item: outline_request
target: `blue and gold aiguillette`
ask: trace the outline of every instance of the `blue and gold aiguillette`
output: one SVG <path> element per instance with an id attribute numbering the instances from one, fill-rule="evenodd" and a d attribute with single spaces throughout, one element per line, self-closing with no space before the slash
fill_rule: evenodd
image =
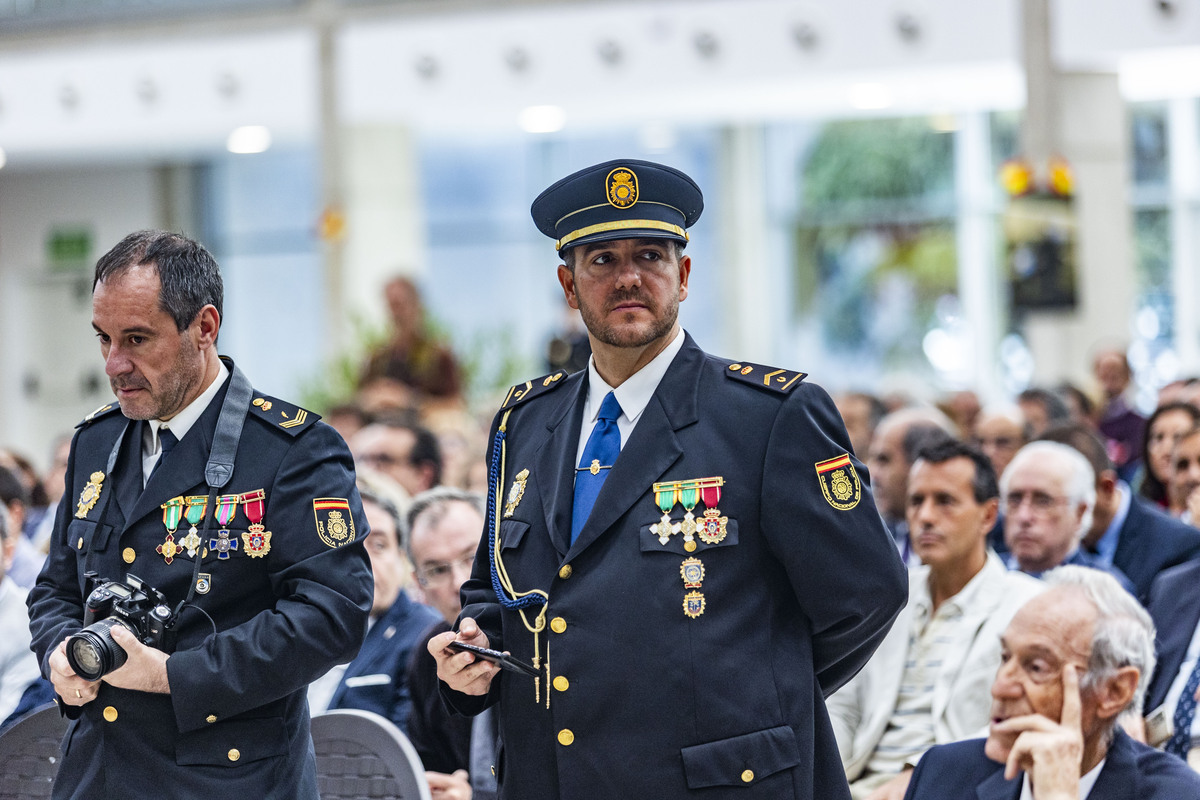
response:
<path id="1" fill-rule="evenodd" d="M 100 496 L 105 474 L 99 470 L 90 474 L 90 478 L 80 495 L 75 516 L 79 518 L 85 518 L 89 512 L 95 505 Z"/>
<path id="2" fill-rule="evenodd" d="M 686 589 L 700 589 L 705 576 L 704 567 L 700 559 L 693 557 L 689 557 L 682 562 L 680 571 L 683 582 Z"/>
<path id="3" fill-rule="evenodd" d="M 508 494 L 503 516 L 505 518 L 511 517 L 523 497 L 525 491 L 526 483 L 530 473 L 528 469 L 522 469 L 516 476 Z"/>
<path id="4" fill-rule="evenodd" d="M 703 593 L 696 591 L 691 591 L 684 596 L 683 607 L 685 615 L 694 619 L 703 614 L 705 610 L 705 599 Z"/>

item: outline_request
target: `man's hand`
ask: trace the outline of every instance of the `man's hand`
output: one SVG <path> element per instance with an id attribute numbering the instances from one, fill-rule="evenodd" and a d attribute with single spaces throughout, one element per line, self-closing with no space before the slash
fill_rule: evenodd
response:
<path id="1" fill-rule="evenodd" d="M 166 663 L 169 655 L 159 650 L 142 644 L 135 635 L 122 625 L 114 625 L 111 630 L 112 640 L 127 653 L 127 661 L 119 668 L 100 679 L 117 688 L 162 694 L 170 694 Z"/>
<path id="2" fill-rule="evenodd" d="M 903 800 L 912 776 L 912 768 L 905 768 L 901 773 L 866 796 L 865 800 Z"/>
<path id="3" fill-rule="evenodd" d="M 456 640 L 482 647 L 489 647 L 489 640 L 472 618 L 463 617 L 458 633 L 451 631 L 440 634 L 430 639 L 427 650 L 436 658 L 438 677 L 452 689 L 465 694 L 479 696 L 487 694 L 493 677 L 500 671 L 499 667 L 468 652 L 456 652 L 445 648 L 448 643 Z"/>
<path id="4" fill-rule="evenodd" d="M 432 797 L 436 800 L 472 800 L 472 791 L 468 779 L 468 772 L 460 769 L 450 775 L 429 771 L 425 773 Z"/>
<path id="5" fill-rule="evenodd" d="M 1081 703 L 1075 666 L 1067 663 L 1062 670 L 1063 703 L 1060 722 L 1056 723 L 1045 716 L 1034 714 L 1010 718 L 994 726 L 995 730 L 1018 734 L 1010 753 L 1005 770 L 1005 779 L 1013 779 L 1021 769 L 1028 774 L 1032 783 L 1035 800 L 1077 800 L 1083 753 L 1083 738 L 1081 728 Z"/>
<path id="6" fill-rule="evenodd" d="M 66 639 L 52 653 L 49 661 L 50 669 L 50 680 L 56 692 L 64 703 L 73 706 L 82 706 L 95 698 L 98 692 L 99 682 L 90 682 L 78 676 L 71 667 L 66 655 Z"/>

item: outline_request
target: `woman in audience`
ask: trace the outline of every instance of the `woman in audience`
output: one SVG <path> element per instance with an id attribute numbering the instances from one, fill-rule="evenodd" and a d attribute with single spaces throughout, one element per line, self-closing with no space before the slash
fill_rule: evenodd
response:
<path id="1" fill-rule="evenodd" d="M 1144 469 L 1139 491 L 1142 496 L 1156 503 L 1164 509 L 1170 506 L 1167 488 L 1171 472 L 1171 457 L 1174 446 L 1183 434 L 1200 424 L 1200 410 L 1190 404 L 1182 402 L 1171 402 L 1157 408 L 1147 422 L 1143 446 L 1144 460 Z"/>

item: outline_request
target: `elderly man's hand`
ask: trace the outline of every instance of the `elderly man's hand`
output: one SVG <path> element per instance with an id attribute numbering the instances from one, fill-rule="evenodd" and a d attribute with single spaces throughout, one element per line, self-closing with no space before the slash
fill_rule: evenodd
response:
<path id="1" fill-rule="evenodd" d="M 1083 739 L 1081 727 L 1081 701 L 1076 670 L 1073 664 L 1066 664 L 1062 671 L 1063 702 L 1060 722 L 1056 722 L 1038 713 L 1010 718 L 994 726 L 997 731 L 1019 734 L 1010 752 L 1005 771 L 1005 779 L 1013 779 L 1022 769 L 1030 776 L 1035 800 L 1077 800 L 1083 752 Z"/>
<path id="2" fill-rule="evenodd" d="M 912 776 L 912 768 L 905 768 L 901 773 L 866 796 L 865 800 L 903 800 Z"/>
<path id="3" fill-rule="evenodd" d="M 458 640 L 481 647 L 489 647 L 488 637 L 479 628 L 471 617 L 463 617 L 459 632 L 446 632 L 431 638 L 427 648 L 436 661 L 438 678 L 454 690 L 465 694 L 478 696 L 487 694 L 492 680 L 499 671 L 499 667 L 468 652 L 456 652 L 445 647 L 452 641 Z"/>

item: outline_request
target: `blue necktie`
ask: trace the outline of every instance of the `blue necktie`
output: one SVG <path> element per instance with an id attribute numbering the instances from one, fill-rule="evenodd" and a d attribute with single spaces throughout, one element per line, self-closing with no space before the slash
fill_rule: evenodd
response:
<path id="1" fill-rule="evenodd" d="M 609 392 L 602 402 L 598 419 L 585 446 L 576 474 L 570 543 L 574 543 L 589 516 L 610 468 L 615 462 L 620 452 L 621 442 L 617 422 L 622 410 L 613 392 Z"/>
<path id="2" fill-rule="evenodd" d="M 1174 725 L 1174 734 L 1165 747 L 1165 750 L 1185 759 L 1191 746 L 1191 730 L 1197 707 L 1195 693 L 1200 684 L 1200 661 L 1199 659 L 1193 669 L 1178 701 L 1173 719 Z"/>
<path id="3" fill-rule="evenodd" d="M 150 479 L 157 472 L 170 452 L 178 442 L 178 438 L 170 429 L 164 428 L 159 428 L 159 440 L 161 447 L 161 452 L 160 457 L 155 463 L 150 472 Z"/>

